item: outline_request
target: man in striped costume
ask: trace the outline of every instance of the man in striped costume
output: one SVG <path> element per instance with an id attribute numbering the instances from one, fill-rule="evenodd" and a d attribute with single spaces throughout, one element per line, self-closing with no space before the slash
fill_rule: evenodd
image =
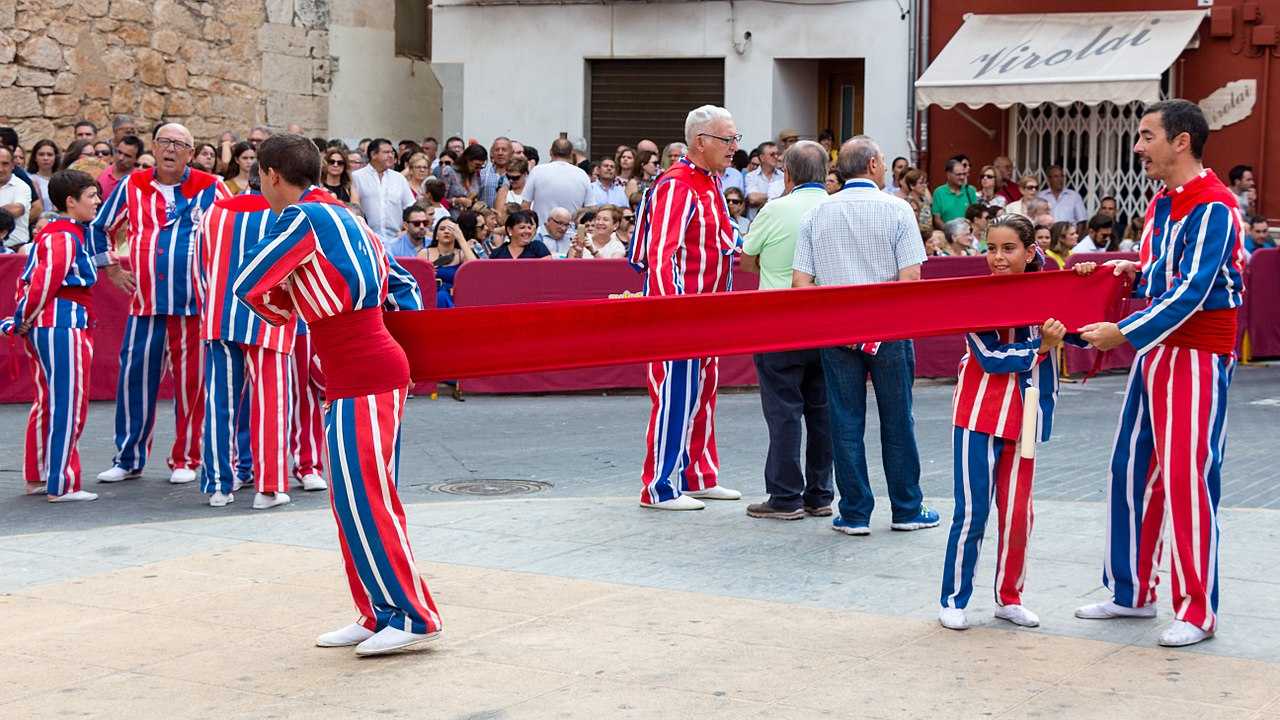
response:
<path id="1" fill-rule="evenodd" d="M 115 441 L 117 452 L 111 468 L 98 475 L 100 482 L 115 482 L 140 477 L 147 458 L 154 428 L 156 400 L 167 359 L 175 381 L 175 439 L 168 462 L 173 483 L 193 482 L 201 460 L 201 428 L 203 417 L 203 362 L 195 279 L 195 232 L 201 218 L 217 200 L 231 195 L 218 177 L 189 167 L 194 144 L 191 134 L 182 124 L 167 124 L 158 129 L 153 146 L 157 167 L 133 172 L 119 183 L 104 203 L 90 227 L 90 246 L 96 262 L 113 282 L 132 296 L 120 358 L 120 371 L 116 403 Z M 127 219 L 129 272 L 118 266 L 109 238 Z"/>
<path id="2" fill-rule="evenodd" d="M 27 341 L 27 352 L 34 364 L 36 393 L 27 425 L 24 470 L 27 494 L 47 494 L 50 502 L 97 500 L 98 495 L 83 490 L 78 444 L 87 415 L 90 371 L 93 349 L 90 327 L 91 287 L 96 281 L 97 273 L 85 241 L 83 224 L 93 219 L 100 202 L 96 181 L 84 172 L 68 170 L 53 174 L 47 191 L 60 216 L 45 226 L 31 245 L 24 272 L 19 278 L 14 315 L 0 322 L 0 334 L 24 336 Z"/>
<path id="3" fill-rule="evenodd" d="M 262 241 L 250 249 L 235 281 L 234 293 L 269 323 L 283 326 L 296 312 L 307 324 L 326 376 L 326 441 L 330 459 L 331 499 L 351 593 L 360 616 L 355 623 L 317 638 L 321 647 L 357 646 L 357 655 L 387 653 L 440 636 L 441 620 L 427 587 L 414 566 L 403 509 L 397 495 L 400 425 L 409 384 L 409 365 L 404 353 L 387 332 L 382 320 L 382 309 L 422 309 L 421 294 L 411 275 L 386 255 L 382 242 L 366 224 L 329 195 L 310 202 L 319 180 L 320 154 L 308 138 L 287 134 L 270 137 L 258 147 L 262 192 L 280 217 Z"/>
<path id="4" fill-rule="evenodd" d="M 235 500 L 232 492 L 244 481 L 257 483 L 253 509 L 267 509 L 288 503 L 291 426 L 294 398 L 294 372 L 291 353 L 295 343 L 295 321 L 276 328 L 263 322 L 233 294 L 231 284 L 247 250 L 261 240 L 276 219 L 266 199 L 259 193 L 256 166 L 249 180 L 251 192 L 216 202 L 200 225 L 197 279 L 200 286 L 201 338 L 205 343 L 205 432 L 201 490 L 210 496 L 210 506 L 221 507 Z M 313 479 L 309 490 L 325 489 L 322 478 L 317 486 Z"/>
<path id="5" fill-rule="evenodd" d="M 741 138 L 727 109 L 706 105 L 689 112 L 685 123 L 688 153 L 655 181 L 639 208 L 629 261 L 645 275 L 646 296 L 720 292 L 730 290 L 733 256 L 737 248 L 734 227 L 723 194 L 719 175 L 728 167 Z M 699 499 L 738 500 L 740 492 L 718 485 L 718 457 L 713 433 L 719 358 L 711 357 L 648 363 L 648 383 L 652 407 L 646 433 L 646 455 L 643 463 L 641 507 L 670 510 L 696 510 L 705 507 Z"/>
<path id="6" fill-rule="evenodd" d="M 1081 337 L 1103 351 L 1127 342 L 1137 349 L 1111 459 L 1107 544 L 1103 578 L 1114 599 L 1077 609 L 1076 616 L 1088 619 L 1155 616 L 1156 588 L 1166 521 L 1171 523 L 1172 602 L 1175 620 L 1160 637 L 1161 645 L 1184 646 L 1205 640 L 1216 632 L 1220 475 L 1225 450 L 1227 397 L 1235 360 L 1237 312 L 1243 301 L 1243 225 L 1236 198 L 1200 160 L 1210 130 L 1200 108 L 1184 100 L 1167 100 L 1148 107 L 1141 119 L 1135 149 L 1148 176 L 1165 183 L 1147 210 L 1138 263 L 1116 262 L 1114 272 L 1137 276 L 1136 295 L 1151 299 L 1150 306 L 1115 323 L 1096 323 L 1083 328 Z"/>

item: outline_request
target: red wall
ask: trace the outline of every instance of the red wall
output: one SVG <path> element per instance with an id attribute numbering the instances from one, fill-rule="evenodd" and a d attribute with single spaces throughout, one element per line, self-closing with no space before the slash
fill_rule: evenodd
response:
<path id="1" fill-rule="evenodd" d="M 1252 114 L 1242 121 L 1213 132 L 1207 146 L 1205 162 L 1225 180 L 1231 166 L 1242 163 L 1254 166 L 1261 209 L 1271 218 L 1280 218 L 1280 137 L 1267 139 L 1264 125 L 1280 122 L 1280 66 L 1276 56 L 1247 57 L 1252 28 L 1260 24 L 1280 26 L 1280 0 L 1250 0 L 1262 8 L 1261 23 L 1242 23 L 1241 7 L 1247 0 L 1216 0 L 1215 7 L 1234 7 L 1235 36 L 1228 38 L 1210 38 L 1208 18 L 1200 27 L 1200 48 L 1184 51 L 1176 70 L 1177 94 L 1196 103 L 1231 80 L 1254 78 L 1258 80 L 1258 99 Z M 935 58 L 963 23 L 964 14 L 1002 14 L 1062 12 L 1106 12 L 1148 10 L 1179 10 L 1196 9 L 1194 0 L 1042 0 L 1034 4 L 1019 0 L 972 0 L 962 3 L 945 0 L 930 0 L 930 58 Z M 943 162 L 959 152 L 969 155 L 977 168 L 1007 150 L 1007 112 L 990 105 L 978 109 L 962 108 L 985 126 L 998 131 L 993 140 L 955 111 L 931 107 L 927 110 L 929 123 L 928 156 L 922 159 L 934 184 L 944 181 Z M 1265 77 L 1264 68 L 1270 63 L 1270 77 Z"/>

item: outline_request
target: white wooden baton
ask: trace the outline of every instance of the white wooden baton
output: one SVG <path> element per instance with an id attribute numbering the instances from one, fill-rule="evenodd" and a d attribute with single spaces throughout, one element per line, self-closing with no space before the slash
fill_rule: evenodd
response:
<path id="1" fill-rule="evenodd" d="M 1037 436 L 1040 392 L 1037 387 L 1032 386 L 1025 389 L 1023 400 L 1023 413 L 1022 418 L 1020 456 L 1024 459 L 1034 459 Z"/>

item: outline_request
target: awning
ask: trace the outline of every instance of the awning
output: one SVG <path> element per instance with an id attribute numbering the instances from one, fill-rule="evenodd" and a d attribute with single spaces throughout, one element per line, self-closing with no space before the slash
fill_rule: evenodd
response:
<path id="1" fill-rule="evenodd" d="M 1093 106 L 1104 101 L 1126 103 L 1133 101 L 1154 102 L 1160 99 L 1160 77 L 1192 39 L 1206 14 L 1202 9 L 1190 11 L 989 15 L 968 15 L 963 25 L 916 83 L 917 103 L 922 107 L 933 104 L 948 108 L 961 103 L 976 108 L 990 103 L 1004 108 L 1016 103 L 1032 106 L 1047 102 L 1064 106 L 1079 101 Z"/>

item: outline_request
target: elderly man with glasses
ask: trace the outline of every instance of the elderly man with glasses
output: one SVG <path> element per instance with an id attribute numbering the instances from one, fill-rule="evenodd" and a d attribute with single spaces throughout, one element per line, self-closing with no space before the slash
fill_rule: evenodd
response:
<path id="1" fill-rule="evenodd" d="M 741 139 L 731 115 L 723 108 L 706 104 L 689 112 L 685 124 L 686 154 L 653 182 L 636 214 L 637 224 L 630 258 L 634 267 L 645 274 L 645 295 L 726 292 L 731 287 L 732 257 L 737 250 L 735 234 L 719 176 L 729 165 Z M 700 499 L 739 500 L 741 493 L 718 484 L 719 463 L 714 432 L 719 358 L 709 357 L 649 363 L 647 375 L 652 406 L 646 433 L 647 450 L 642 469 L 641 507 L 666 510 L 697 510 L 706 507 Z"/>
<path id="2" fill-rule="evenodd" d="M 90 250 L 111 281 L 132 296 L 120 357 L 120 370 L 116 404 L 115 443 L 117 450 L 112 467 L 98 475 L 99 482 L 116 482 L 140 477 L 150 449 L 158 391 L 165 366 L 171 367 L 175 383 L 175 439 L 169 459 L 172 484 L 193 482 L 201 460 L 201 430 L 203 422 L 203 360 L 195 281 L 196 229 L 215 201 L 231 195 L 218 177 L 190 167 L 195 140 L 185 126 L 173 123 L 160 127 L 153 142 L 156 167 L 132 172 L 120 182 L 101 207 L 89 230 Z M 110 238 L 126 222 L 130 271 L 123 270 L 112 250 Z"/>

